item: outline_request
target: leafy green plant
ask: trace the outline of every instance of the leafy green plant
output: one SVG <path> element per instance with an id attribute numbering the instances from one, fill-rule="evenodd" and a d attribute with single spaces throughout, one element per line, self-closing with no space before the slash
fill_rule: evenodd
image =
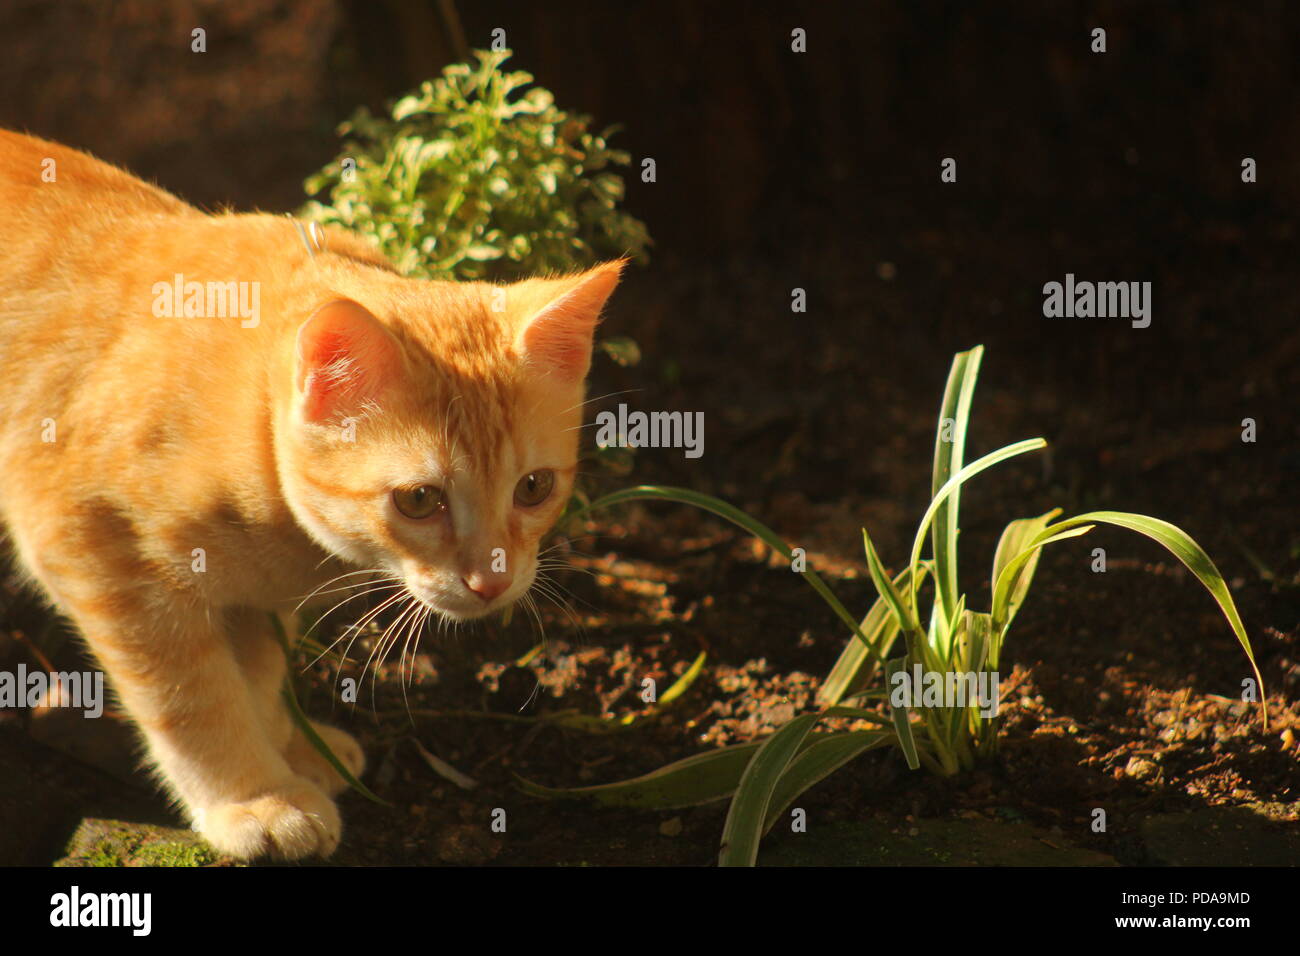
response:
<path id="1" fill-rule="evenodd" d="M 764 741 L 739 745 L 693 756 L 631 781 L 560 791 L 521 781 L 524 790 L 549 798 L 587 798 L 606 805 L 677 807 L 731 798 L 719 855 L 722 865 L 753 865 L 761 838 L 799 794 L 868 749 L 895 746 L 914 770 L 922 765 L 943 776 L 954 775 L 996 752 L 998 719 L 980 700 L 946 700 L 938 707 L 891 706 L 889 716 L 859 705 L 890 698 L 889 689 L 871 686 L 878 676 L 888 684 L 903 671 L 939 674 L 950 687 L 948 675 L 996 673 L 1013 619 L 1026 598 L 1044 546 L 1085 534 L 1100 523 L 1134 530 L 1160 543 L 1192 571 L 1215 599 L 1252 665 L 1266 727 L 1263 684 L 1245 630 L 1223 577 L 1203 549 L 1177 527 L 1159 519 L 1124 512 L 1096 511 L 1059 521 L 1060 510 L 1011 522 L 1003 532 L 993 558 L 991 608 L 986 612 L 971 610 L 957 578 L 960 488 L 975 475 L 1009 458 L 1046 447 L 1044 439 L 1021 440 L 964 465 L 965 438 L 982 346 L 955 356 L 941 409 L 932 472 L 932 499 L 918 527 L 907 564 L 891 578 L 864 528 L 865 559 L 878 597 L 863 619 L 853 618 L 813 569 L 798 571 L 853 635 L 818 693 L 820 711 L 797 716 Z M 719 499 L 681 488 L 641 486 L 609 494 L 588 506 L 594 510 L 636 500 L 672 501 L 699 507 L 738 525 L 793 562 L 792 550 L 766 525 Z M 819 721 L 847 717 L 872 725 L 869 729 L 835 733 L 813 733 Z M 927 611 L 920 589 L 929 580 Z M 900 635 L 904 646 L 902 655 L 892 655 Z"/>
<path id="2" fill-rule="evenodd" d="M 328 202 L 308 201 L 300 214 L 323 224 L 339 224 L 369 239 L 405 274 L 422 278 L 507 280 L 523 276 L 572 270 L 623 254 L 642 258 L 650 241 L 644 224 L 619 208 L 625 185 L 616 168 L 629 165 L 630 155 L 607 144 L 616 127 L 593 133 L 590 117 L 557 109 L 551 92 L 533 83 L 530 73 L 500 69 L 511 51 L 475 51 L 476 65 L 455 64 L 394 102 L 389 116 L 375 116 L 363 107 L 338 128 L 345 141 L 342 154 L 304 183 L 309 196 L 328 190 Z"/>

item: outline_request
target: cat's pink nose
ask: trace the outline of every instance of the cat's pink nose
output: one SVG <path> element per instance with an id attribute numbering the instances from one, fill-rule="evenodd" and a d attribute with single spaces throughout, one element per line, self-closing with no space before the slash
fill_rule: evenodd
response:
<path id="1" fill-rule="evenodd" d="M 463 582 L 467 588 L 488 603 L 506 591 L 511 583 L 511 577 L 504 573 L 490 573 L 486 575 L 476 571 L 471 573 L 463 578 Z"/>

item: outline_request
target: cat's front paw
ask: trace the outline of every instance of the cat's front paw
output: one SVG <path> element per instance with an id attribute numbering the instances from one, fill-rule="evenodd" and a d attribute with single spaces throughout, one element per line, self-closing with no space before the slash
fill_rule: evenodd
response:
<path id="1" fill-rule="evenodd" d="M 347 788 L 347 783 L 334 768 L 316 749 L 296 727 L 284 757 L 295 772 L 311 781 L 331 796 Z M 312 721 L 312 727 L 347 770 L 356 778 L 360 778 L 365 768 L 364 751 L 352 735 L 338 728 Z"/>
<path id="2" fill-rule="evenodd" d="M 268 855 L 283 860 L 292 860 L 312 856 L 328 857 L 337 847 L 341 837 L 341 819 L 333 800 L 308 779 L 296 779 L 250 800 L 218 805 L 199 814 L 195 828 L 219 851 L 238 858 L 249 860 Z"/>

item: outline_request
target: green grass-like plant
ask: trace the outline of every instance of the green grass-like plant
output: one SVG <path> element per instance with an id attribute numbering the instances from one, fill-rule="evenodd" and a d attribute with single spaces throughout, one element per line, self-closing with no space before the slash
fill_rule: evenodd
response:
<path id="1" fill-rule="evenodd" d="M 940 414 L 932 474 L 932 500 L 920 522 L 906 566 L 891 578 L 864 528 L 865 561 L 879 596 L 862 620 L 854 619 L 813 569 L 798 571 L 853 635 L 818 693 L 819 711 L 796 716 L 767 739 L 689 757 L 641 777 L 611 784 L 559 791 L 520 780 L 526 791 L 551 798 L 585 798 L 606 805 L 667 809 L 731 798 L 720 851 L 721 865 L 754 865 L 761 839 L 798 795 L 867 750 L 895 746 L 913 770 L 923 765 L 943 777 L 955 774 L 996 752 L 998 717 L 986 714 L 979 700 L 920 708 L 892 705 L 888 717 L 861 705 L 889 698 L 895 675 L 919 666 L 926 673 L 957 674 L 996 673 L 1010 626 L 1027 596 L 1043 547 L 1085 534 L 1100 523 L 1134 530 L 1160 543 L 1192 571 L 1215 599 L 1251 663 L 1265 726 L 1268 720 L 1262 682 L 1245 629 L 1223 577 L 1207 554 L 1184 531 L 1158 518 L 1104 510 L 1059 520 L 1060 509 L 1011 522 L 1002 533 L 993 558 L 991 606 L 983 612 L 970 609 L 957 575 L 960 492 L 967 480 L 1002 461 L 1047 446 L 1043 439 L 1020 441 L 965 464 L 964 450 L 971 403 L 983 349 L 978 347 L 955 356 Z M 686 489 L 642 485 L 607 495 L 588 506 L 594 510 L 642 499 L 686 503 L 718 515 L 749 532 L 796 565 L 790 547 L 766 525 L 721 500 Z M 869 729 L 835 733 L 814 733 L 817 723 L 832 717 L 854 718 L 872 725 Z M 901 635 L 905 647 L 902 655 L 891 655 Z"/>
<path id="2" fill-rule="evenodd" d="M 630 163 L 630 155 L 607 144 L 617 126 L 593 133 L 589 116 L 558 109 L 551 93 L 525 72 L 500 69 L 511 52 L 474 51 L 477 64 L 456 64 L 395 101 L 388 116 L 376 116 L 363 107 L 338 128 L 345 141 L 342 154 L 304 183 L 309 196 L 328 191 L 328 201 L 309 201 L 300 212 L 306 219 L 345 227 L 371 240 L 404 274 L 424 279 L 504 280 L 583 268 L 601 259 L 626 255 L 642 259 L 650 242 L 645 225 L 620 208 L 625 184 L 617 169 Z"/>

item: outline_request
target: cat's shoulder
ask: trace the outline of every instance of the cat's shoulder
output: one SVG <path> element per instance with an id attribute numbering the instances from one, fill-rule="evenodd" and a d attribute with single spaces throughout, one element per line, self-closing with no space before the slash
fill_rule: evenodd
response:
<path id="1" fill-rule="evenodd" d="M 29 134 L 0 128 L 0 190 L 11 191 L 51 185 L 64 187 L 45 191 L 48 197 L 82 205 L 110 200 L 114 208 L 137 208 L 154 213 L 193 214 L 196 210 L 170 193 L 86 152 Z"/>

